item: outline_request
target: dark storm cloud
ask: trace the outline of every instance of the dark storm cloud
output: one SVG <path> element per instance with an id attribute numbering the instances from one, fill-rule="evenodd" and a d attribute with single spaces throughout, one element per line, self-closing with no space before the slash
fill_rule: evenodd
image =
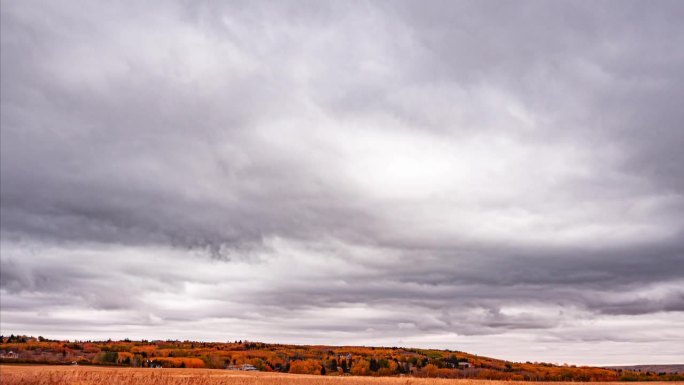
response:
<path id="1" fill-rule="evenodd" d="M 664 362 L 681 352 L 658 347 L 684 340 L 681 327 L 684 293 L 683 153 L 684 51 L 680 2 L 599 2 L 589 5 L 567 2 L 310 3 L 196 2 L 128 4 L 31 2 L 2 4 L 1 281 L 3 330 L 65 336 L 112 334 L 170 338 L 200 327 L 209 334 L 185 336 L 209 339 L 246 337 L 297 342 L 417 344 L 467 347 L 516 359 L 547 359 L 550 352 L 497 350 L 485 344 L 489 336 L 519 349 L 530 345 L 575 347 L 576 341 L 624 342 L 617 355 L 630 361 L 630 351 L 655 351 Z M 611 346 L 603 345 L 588 353 L 553 357 L 599 362 Z M 663 334 L 648 332 L 646 316 Z"/>

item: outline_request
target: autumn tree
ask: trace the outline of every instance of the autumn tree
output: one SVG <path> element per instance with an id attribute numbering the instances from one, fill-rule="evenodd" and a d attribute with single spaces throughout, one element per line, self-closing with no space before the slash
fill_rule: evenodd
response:
<path id="1" fill-rule="evenodd" d="M 427 377 L 436 377 L 438 373 L 438 368 L 436 365 L 432 364 L 428 364 L 421 369 L 421 374 Z"/>
<path id="2" fill-rule="evenodd" d="M 300 374 L 321 374 L 321 369 L 322 367 L 318 361 L 312 360 L 297 360 L 299 361 L 294 361 L 290 363 L 289 373 Z"/>
<path id="3" fill-rule="evenodd" d="M 351 374 L 360 376 L 369 375 L 370 373 L 370 365 L 368 360 L 361 358 L 359 360 L 355 362 L 350 370 Z"/>

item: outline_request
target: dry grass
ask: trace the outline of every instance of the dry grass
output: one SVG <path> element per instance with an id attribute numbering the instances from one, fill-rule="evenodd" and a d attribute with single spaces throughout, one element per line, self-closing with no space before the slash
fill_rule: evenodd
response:
<path id="1" fill-rule="evenodd" d="M 233 385 L 357 385 L 365 384 L 388 385 L 512 385 L 521 384 L 530 385 L 530 383 L 480 380 L 459 380 L 387 377 L 379 378 L 347 376 L 343 377 L 299 375 L 278 373 L 244 372 L 204 369 L 154 369 L 57 366 L 38 366 L 0 365 L 0 384 L 5 385 L 91 385 L 99 384 L 116 385 L 214 385 L 222 384 Z M 648 384 L 674 384 L 675 382 L 662 383 L 652 382 Z M 534 385 L 554 384 L 535 382 Z M 594 384 L 620 384 L 619 383 L 591 383 Z"/>

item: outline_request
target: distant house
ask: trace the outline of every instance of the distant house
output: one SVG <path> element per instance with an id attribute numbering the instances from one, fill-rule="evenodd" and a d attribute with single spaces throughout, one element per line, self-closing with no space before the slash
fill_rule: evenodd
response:
<path id="1" fill-rule="evenodd" d="M 0 358 L 14 359 L 18 359 L 19 357 L 18 353 L 17 353 L 13 351 L 8 351 L 8 352 L 1 354 L 0 353 Z"/>
<path id="2" fill-rule="evenodd" d="M 473 365 L 468 362 L 458 362 L 458 366 L 461 368 L 468 368 L 473 367 L 471 366 Z"/>
<path id="3" fill-rule="evenodd" d="M 245 364 L 241 365 L 229 365 L 225 368 L 228 370 L 232 370 L 251 371 L 258 371 L 258 369 L 254 366 L 250 364 Z"/>

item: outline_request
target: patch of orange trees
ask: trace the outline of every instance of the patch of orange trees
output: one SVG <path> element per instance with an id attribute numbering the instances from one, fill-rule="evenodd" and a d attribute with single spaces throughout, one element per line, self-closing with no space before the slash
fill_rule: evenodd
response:
<path id="1" fill-rule="evenodd" d="M 465 378 L 509 380 L 556 381 L 615 381 L 620 379 L 639 380 L 683 380 L 682 376 L 651 373 L 623 372 L 603 368 L 556 365 L 544 363 L 516 363 L 449 350 L 430 350 L 389 347 L 315 346 L 300 346 L 237 341 L 233 342 L 217 343 L 190 341 L 52 341 L 40 338 L 10 336 L 0 338 L 0 354 L 12 352 L 11 358 L 6 354 L 0 361 L 57 364 L 71 363 L 139 367 L 217 368 L 240 367 L 244 364 L 253 365 L 257 370 L 322 375 L 394 376 L 403 375 L 436 378 Z"/>

